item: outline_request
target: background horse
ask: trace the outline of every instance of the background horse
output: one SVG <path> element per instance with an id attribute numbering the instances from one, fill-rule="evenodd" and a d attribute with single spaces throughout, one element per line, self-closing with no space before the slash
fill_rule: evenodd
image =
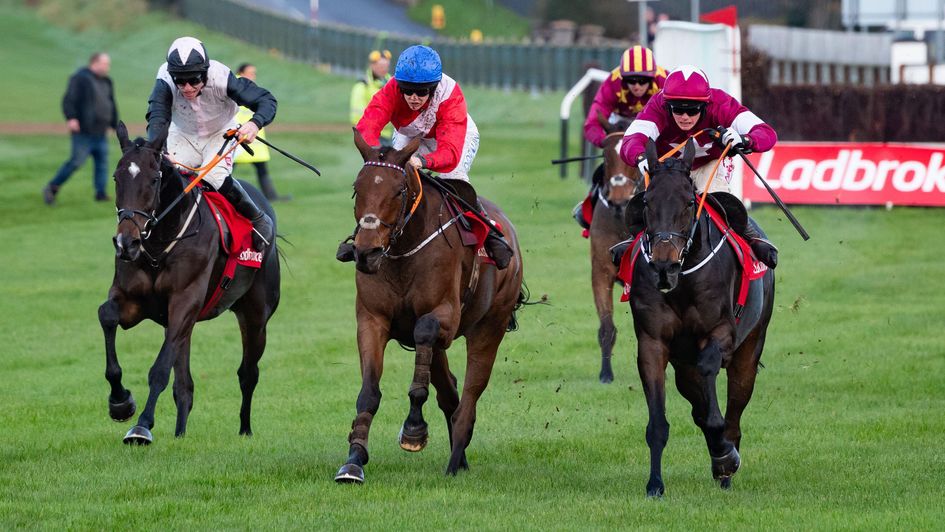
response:
<path id="1" fill-rule="evenodd" d="M 624 162 L 615 148 L 632 120 L 621 120 L 613 125 L 598 113 L 598 121 L 608 134 L 603 143 L 604 162 L 594 175 L 599 197 L 595 206 L 589 229 L 592 287 L 596 309 L 599 319 L 598 341 L 601 353 L 601 368 L 599 377 L 602 384 L 614 381 L 611 360 L 617 332 L 613 319 L 613 287 L 616 280 L 617 269 L 611 257 L 610 248 L 631 236 L 631 230 L 625 217 L 627 206 L 635 193 L 642 189 L 640 175 L 637 168 Z"/>
<path id="2" fill-rule="evenodd" d="M 665 414 L 665 371 L 667 362 L 673 363 L 677 389 L 692 405 L 692 418 L 704 433 L 711 460 L 713 477 L 726 489 L 739 466 L 740 418 L 751 397 L 774 301 L 774 273 L 770 270 L 751 283 L 746 304 L 738 319 L 734 310 L 742 272 L 735 251 L 723 241 L 727 238 L 706 216 L 705 210 L 696 218 L 698 203 L 695 187 L 689 175 L 695 149 L 691 140 L 685 146 L 682 160 L 672 159 L 662 164 L 657 161 L 655 144 L 650 142 L 645 152 L 652 175 L 648 189 L 632 200 L 630 210 L 642 210 L 645 228 L 638 259 L 633 271 L 630 300 L 638 346 L 638 366 L 649 412 L 646 440 L 650 450 L 651 467 L 647 496 L 661 496 L 665 490 L 660 471 L 662 454 L 669 435 L 669 426 Z M 728 400 L 724 420 L 721 414 L 716 393 L 716 377 L 723 366 L 727 370 Z M 729 219 L 735 219 L 738 213 L 733 210 Z"/>
<path id="3" fill-rule="evenodd" d="M 517 237 L 510 221 L 494 203 L 481 200 L 490 218 L 499 222 L 514 254 L 507 268 L 498 272 L 494 265 L 482 263 L 473 247 L 465 247 L 457 229 L 449 226 L 462 220 L 447 206 L 445 195 L 426 178 L 406 171 L 404 166 L 420 143 L 415 139 L 402 150 L 374 150 L 355 130 L 355 143 L 365 162 L 355 182 L 355 218 L 358 222 L 355 239 L 357 339 L 361 363 L 362 387 L 356 403 L 357 413 L 349 438 L 349 457 L 334 479 L 339 482 L 364 482 L 363 466 L 368 462 L 368 434 L 381 399 L 379 383 L 383 369 L 385 345 L 392 339 L 416 349 L 414 378 L 409 391 L 411 407 L 398 439 L 403 450 L 418 451 L 426 446 L 428 431 L 421 410 L 428 397 L 428 385 L 432 383 L 437 392 L 437 402 L 445 416 L 451 444 L 451 454 L 446 471 L 449 475 L 468 467 L 465 451 L 471 440 L 476 416 L 476 403 L 488 383 L 500 342 L 514 320 L 513 312 L 521 301 L 523 272 Z M 458 336 L 466 337 L 467 367 L 462 396 L 458 394 L 456 378 L 449 369 L 446 351 Z"/>
<path id="4" fill-rule="evenodd" d="M 193 397 L 193 382 L 190 372 L 190 343 L 192 331 L 199 314 L 217 287 L 226 262 L 214 216 L 196 187 L 159 220 L 155 216 L 182 194 L 185 183 L 181 175 L 160 153 L 165 137 L 146 142 L 139 138 L 130 142 L 125 124 L 120 123 L 116 131 L 123 153 L 115 172 L 118 227 L 114 242 L 116 250 L 115 275 L 107 299 L 99 308 L 99 319 L 105 335 L 106 377 L 111 386 L 109 414 L 116 421 L 125 421 L 135 414 L 136 406 L 132 393 L 121 384 L 122 372 L 115 349 L 116 326 L 128 329 L 148 318 L 165 327 L 165 341 L 148 375 L 149 394 L 145 409 L 123 440 L 129 444 L 151 444 L 156 402 L 168 383 L 171 367 L 175 373 L 173 391 L 177 409 L 176 437 L 184 435 Z M 258 380 L 258 364 L 266 345 L 266 325 L 279 303 L 280 272 L 276 245 L 273 241 L 255 277 L 248 267 L 240 266 L 218 304 L 200 319 L 211 319 L 229 308 L 236 314 L 242 334 L 243 356 L 238 372 L 242 398 L 240 413 L 240 434 L 252 435 L 250 420 L 252 395 Z M 275 222 L 274 211 L 259 191 L 244 183 L 244 187 Z"/>

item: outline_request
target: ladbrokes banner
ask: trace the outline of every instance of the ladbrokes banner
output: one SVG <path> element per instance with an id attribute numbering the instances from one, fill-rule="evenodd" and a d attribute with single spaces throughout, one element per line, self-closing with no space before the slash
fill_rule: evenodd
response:
<path id="1" fill-rule="evenodd" d="M 884 205 L 890 202 L 895 205 L 945 206 L 945 144 L 824 143 L 779 142 L 770 152 L 749 155 L 750 160 L 783 201 L 790 204 L 811 204 Z M 772 202 L 771 197 L 746 165 L 743 172 L 743 197 L 754 202 Z"/>

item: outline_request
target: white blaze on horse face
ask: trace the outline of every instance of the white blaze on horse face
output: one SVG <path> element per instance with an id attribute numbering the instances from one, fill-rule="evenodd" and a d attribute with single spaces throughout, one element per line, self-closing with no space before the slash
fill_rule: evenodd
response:
<path id="1" fill-rule="evenodd" d="M 136 163 L 134 162 L 129 163 L 128 172 L 130 174 L 132 179 L 136 178 L 136 176 L 140 173 L 140 169 Z"/>
<path id="2" fill-rule="evenodd" d="M 375 185 L 376 184 L 380 184 L 383 180 L 383 179 L 380 175 L 376 175 L 374 178 Z"/>
<path id="3" fill-rule="evenodd" d="M 358 223 L 362 229 L 370 230 L 377 229 L 380 225 L 380 221 L 378 217 L 373 213 L 369 213 L 361 217 Z"/>
<path id="4" fill-rule="evenodd" d="M 622 186 L 626 185 L 629 181 L 628 177 L 621 174 L 617 174 L 619 175 L 612 176 L 610 179 L 611 186 L 616 187 Z"/>

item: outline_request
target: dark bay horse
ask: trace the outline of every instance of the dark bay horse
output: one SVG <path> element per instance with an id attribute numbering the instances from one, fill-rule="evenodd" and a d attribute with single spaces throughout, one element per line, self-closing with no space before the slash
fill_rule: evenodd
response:
<path id="1" fill-rule="evenodd" d="M 648 496 L 661 496 L 664 491 L 660 460 L 670 432 L 665 413 L 665 371 L 668 362 L 673 364 L 677 389 L 692 405 L 692 417 L 704 434 L 711 460 L 712 475 L 727 489 L 740 464 L 740 418 L 751 397 L 773 307 L 775 282 L 773 271 L 769 270 L 750 284 L 746 303 L 739 318 L 735 309 L 741 271 L 735 251 L 724 241 L 727 237 L 708 219 L 704 210 L 696 219 L 699 199 L 689 173 L 696 150 L 691 139 L 683 151 L 682 159 L 670 159 L 664 163 L 658 162 L 654 144 L 650 142 L 645 152 L 652 175 L 648 189 L 631 201 L 630 210 L 642 210 L 645 232 L 632 277 L 630 300 L 638 346 L 638 365 L 649 413 L 646 438 L 650 450 L 651 470 L 646 488 Z M 726 368 L 728 387 L 727 408 L 723 419 L 716 394 L 716 379 L 721 368 Z M 736 209 L 729 209 L 729 221 L 739 218 Z"/>
<path id="2" fill-rule="evenodd" d="M 446 205 L 445 195 L 426 178 L 405 170 L 405 164 L 418 147 L 416 139 L 401 150 L 371 148 L 355 130 L 355 143 L 365 162 L 354 183 L 356 231 L 355 239 L 357 339 L 363 383 L 356 404 L 357 413 L 349 438 L 349 457 L 334 479 L 339 482 L 363 483 L 363 467 L 368 461 L 368 435 L 381 398 L 379 383 L 383 370 L 385 345 L 392 339 L 404 346 L 415 347 L 415 371 L 409 393 L 410 409 L 398 439 L 403 450 L 420 451 L 427 443 L 428 430 L 422 411 L 431 382 L 437 393 L 437 403 L 445 416 L 452 452 L 445 472 L 450 475 L 468 467 L 465 451 L 471 440 L 476 416 L 476 404 L 488 383 L 500 343 L 514 319 L 513 313 L 522 299 L 523 268 L 517 239 L 511 222 L 496 205 L 482 198 L 481 202 L 491 219 L 498 221 L 515 254 L 506 269 L 499 271 L 494 265 L 481 263 L 473 247 L 464 247 L 458 228 L 450 226 L 461 222 Z M 449 368 L 446 351 L 458 336 L 466 337 L 467 369 L 461 398 L 457 391 L 457 380 Z"/>
<path id="3" fill-rule="evenodd" d="M 115 172 L 118 227 L 114 241 L 116 252 L 114 279 L 106 300 L 99 308 L 99 319 L 105 335 L 106 377 L 111 386 L 109 414 L 116 421 L 125 421 L 135 414 L 136 404 L 130 390 L 122 386 L 122 370 L 118 362 L 115 346 L 117 326 L 127 330 L 147 318 L 165 327 L 165 341 L 148 375 L 149 395 L 145 408 L 124 439 L 125 444 L 151 444 L 156 402 L 167 385 L 172 367 L 174 371 L 173 393 L 177 409 L 176 436 L 183 436 L 193 401 L 193 381 L 190 371 L 190 347 L 191 335 L 199 314 L 215 290 L 223 272 L 226 257 L 221 248 L 219 232 L 210 210 L 198 187 L 187 194 L 161 218 L 156 217 L 181 196 L 186 183 L 177 170 L 160 154 L 165 137 L 148 143 L 139 138 L 131 142 L 124 123 L 119 123 L 117 134 L 123 153 Z M 278 306 L 280 294 L 280 273 L 276 245 L 274 241 L 264 256 L 261 269 L 253 275 L 248 267 L 238 265 L 235 275 L 217 305 L 199 319 L 212 319 L 229 308 L 236 314 L 242 334 L 243 356 L 238 372 L 242 397 L 239 434 L 252 435 L 250 416 L 252 396 L 259 377 L 258 363 L 265 349 L 267 323 Z M 276 221 L 271 207 L 256 189 L 244 184 L 254 200 Z"/>
<path id="4" fill-rule="evenodd" d="M 627 206 L 635 193 L 642 189 L 642 179 L 637 168 L 624 162 L 615 148 L 629 125 L 629 120 L 611 124 L 599 114 L 598 120 L 608 134 L 603 143 L 604 161 L 600 169 L 600 181 L 597 190 L 599 197 L 594 210 L 589 229 L 592 287 L 596 309 L 599 319 L 598 341 L 601 353 L 601 367 L 599 378 L 602 383 L 613 382 L 613 373 L 611 361 L 617 333 L 613 318 L 613 287 L 616 280 L 617 269 L 611 258 L 610 248 L 631 236 L 631 230 L 626 218 Z"/>

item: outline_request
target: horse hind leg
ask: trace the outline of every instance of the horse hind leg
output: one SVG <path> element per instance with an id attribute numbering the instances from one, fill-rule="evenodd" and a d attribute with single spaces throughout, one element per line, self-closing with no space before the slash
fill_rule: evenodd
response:
<path id="1" fill-rule="evenodd" d="M 445 417 L 451 446 L 453 442 L 453 425 L 452 418 L 456 411 L 460 401 L 457 386 L 457 380 L 449 368 L 445 350 L 441 349 L 435 349 L 431 369 L 431 381 L 437 392 L 437 402 Z M 464 458 L 461 467 L 468 468 Z"/>
<path id="2" fill-rule="evenodd" d="M 178 355 L 174 367 L 175 376 L 173 386 L 173 395 L 177 409 L 177 416 L 175 432 L 175 437 L 183 437 L 186 432 L 187 421 L 193 405 L 194 384 L 189 365 L 190 359 L 189 346 Z"/>
<path id="3" fill-rule="evenodd" d="M 725 416 L 725 439 L 733 443 L 736 450 L 740 451 L 741 432 L 740 427 L 740 418 L 752 396 L 758 369 L 758 364 L 764 343 L 765 331 L 750 334 L 734 354 L 731 362 L 727 368 L 728 395 Z M 720 486 L 724 489 L 729 489 L 731 485 L 731 476 L 720 479 Z"/>
<path id="4" fill-rule="evenodd" d="M 418 452 L 424 449 L 428 441 L 428 426 L 423 417 L 422 409 L 429 396 L 429 385 L 431 381 L 431 370 L 434 354 L 434 345 L 440 334 L 440 321 L 431 313 L 420 317 L 414 329 L 414 339 L 416 348 L 415 359 L 415 371 L 408 395 L 410 399 L 410 410 L 397 439 L 401 448 L 409 452 Z"/>
<path id="5" fill-rule="evenodd" d="M 705 348 L 699 353 L 696 367 L 701 377 L 702 391 L 702 400 L 705 407 L 705 416 L 702 428 L 710 455 L 713 478 L 730 485 L 730 477 L 736 473 L 740 465 L 740 457 L 735 445 L 725 437 L 725 421 L 719 408 L 716 386 L 716 381 L 721 365 L 721 348 L 715 339 L 709 341 Z"/>
<path id="6" fill-rule="evenodd" d="M 446 471 L 447 475 L 454 475 L 461 469 L 469 469 L 465 451 L 471 441 L 476 418 L 476 408 L 478 400 L 488 384 L 491 375 L 499 345 L 504 337 L 507 320 L 492 319 L 477 325 L 476 329 L 467 334 L 467 366 L 463 391 L 459 405 L 452 418 L 453 431 L 451 456 Z M 509 315 L 508 313 L 493 312 L 494 314 Z"/>
<path id="7" fill-rule="evenodd" d="M 258 363 L 263 355 L 266 345 L 267 337 L 265 317 L 253 312 L 248 312 L 241 309 L 236 312 L 241 332 L 243 354 L 241 363 L 237 371 L 242 397 L 240 412 L 240 425 L 239 434 L 245 436 L 252 436 L 251 419 L 252 399 L 259 377 L 259 370 Z"/>
<path id="8" fill-rule="evenodd" d="M 105 376 L 111 387 L 111 391 L 108 398 L 109 415 L 115 422 L 124 422 L 131 418 L 136 412 L 136 403 L 131 392 L 122 385 L 122 369 L 118 361 L 115 343 L 117 328 L 121 321 L 121 309 L 119 303 L 114 299 L 110 298 L 101 305 L 98 311 L 100 323 L 103 330 L 105 341 L 106 365 Z M 125 312 L 133 315 L 129 321 L 132 325 L 138 323 L 137 312 L 129 312 Z M 137 310 L 137 306 L 133 306 L 130 310 Z"/>

